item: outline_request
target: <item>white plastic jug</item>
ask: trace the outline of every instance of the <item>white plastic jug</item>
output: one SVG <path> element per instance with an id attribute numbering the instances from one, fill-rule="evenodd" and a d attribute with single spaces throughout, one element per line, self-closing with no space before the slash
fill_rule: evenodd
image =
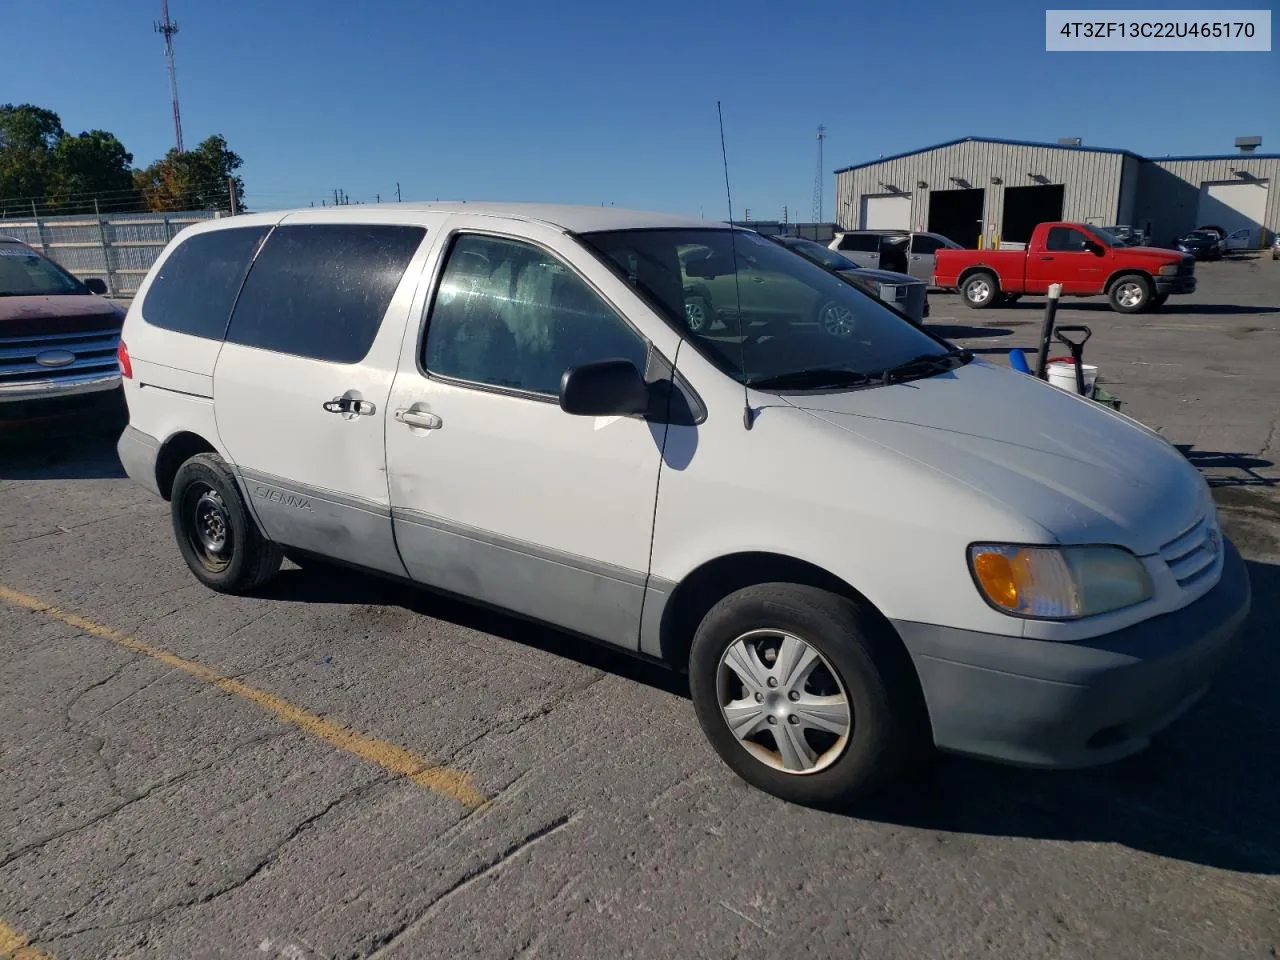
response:
<path id="1" fill-rule="evenodd" d="M 1077 393 L 1075 370 L 1075 363 L 1071 361 L 1056 361 L 1047 365 L 1046 372 L 1048 382 L 1054 386 L 1072 393 Z M 1088 364 L 1082 364 L 1082 368 L 1085 391 L 1085 396 L 1092 396 L 1097 375 L 1097 366 Z"/>

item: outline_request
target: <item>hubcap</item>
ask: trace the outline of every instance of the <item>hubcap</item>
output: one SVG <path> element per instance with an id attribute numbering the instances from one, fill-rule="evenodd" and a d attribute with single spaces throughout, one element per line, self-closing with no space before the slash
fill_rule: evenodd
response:
<path id="1" fill-rule="evenodd" d="M 224 569 L 230 561 L 233 543 L 233 533 L 229 513 L 225 503 L 218 491 L 203 483 L 196 483 L 187 488 L 185 495 L 186 536 L 188 541 L 202 564 L 213 573 Z"/>
<path id="2" fill-rule="evenodd" d="M 695 332 L 701 331 L 707 324 L 707 318 L 705 309 L 701 301 L 686 301 L 685 308 L 687 322 L 690 329 Z"/>
<path id="3" fill-rule="evenodd" d="M 1136 306 L 1141 302 L 1142 296 L 1142 289 L 1139 284 L 1132 282 L 1127 282 L 1121 285 L 1117 293 L 1117 297 L 1118 301 L 1122 306 L 1130 308 Z"/>
<path id="4" fill-rule="evenodd" d="M 820 320 L 823 331 L 829 335 L 836 336 L 847 336 L 853 334 L 855 323 L 855 319 L 852 312 L 848 308 L 835 304 L 828 304 L 823 308 Z"/>
<path id="5" fill-rule="evenodd" d="M 991 295 L 991 286 L 986 280 L 979 280 L 969 284 L 968 289 L 969 299 L 975 303 L 982 303 L 989 299 Z"/>
<path id="6" fill-rule="evenodd" d="M 723 718 L 736 739 L 758 760 L 777 771 L 799 775 L 816 773 L 835 763 L 847 745 L 853 724 L 850 702 L 840 677 L 825 657 L 809 644 L 795 635 L 775 630 L 755 630 L 736 638 L 722 654 L 717 671 L 717 696 Z"/>

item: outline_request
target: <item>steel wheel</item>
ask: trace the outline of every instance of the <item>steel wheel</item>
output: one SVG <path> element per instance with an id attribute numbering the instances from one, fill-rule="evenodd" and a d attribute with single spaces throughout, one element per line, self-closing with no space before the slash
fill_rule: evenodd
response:
<path id="1" fill-rule="evenodd" d="M 1118 304 L 1127 309 L 1132 309 L 1141 303 L 1145 294 L 1143 287 L 1137 281 L 1127 281 L 1120 284 L 1116 292 L 1116 299 Z"/>
<path id="2" fill-rule="evenodd" d="M 762 763 L 781 772 L 797 775 L 817 773 L 836 762 L 849 742 L 853 721 L 850 699 L 836 670 L 817 649 L 793 634 L 774 630 L 754 630 L 736 638 L 721 655 L 716 676 L 717 698 L 724 721 L 743 748 Z"/>
<path id="3" fill-rule="evenodd" d="M 824 304 L 819 311 L 818 320 L 820 327 L 824 333 L 833 336 L 849 336 L 853 334 L 856 326 L 856 318 L 851 310 L 833 301 Z"/>
<path id="4" fill-rule="evenodd" d="M 230 514 L 220 493 L 210 485 L 201 481 L 190 483 L 183 494 L 183 515 L 186 538 L 201 564 L 208 570 L 215 573 L 226 569 L 233 555 L 234 537 Z"/>

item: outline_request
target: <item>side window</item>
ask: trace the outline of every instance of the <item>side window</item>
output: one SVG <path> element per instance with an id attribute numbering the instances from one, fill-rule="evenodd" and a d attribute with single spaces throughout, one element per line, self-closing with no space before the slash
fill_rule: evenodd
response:
<path id="1" fill-rule="evenodd" d="M 876 252 L 879 248 L 880 239 L 878 235 L 863 233 L 856 233 L 843 235 L 838 248 L 843 251 L 864 252 Z"/>
<path id="2" fill-rule="evenodd" d="M 476 383 L 556 396 L 563 372 L 571 366 L 611 358 L 629 359 L 642 373 L 646 367 L 648 345 L 575 272 L 554 256 L 528 243 L 478 235 L 462 235 L 453 243 L 429 317 L 423 362 L 427 372 Z"/>
<path id="3" fill-rule="evenodd" d="M 368 352 L 392 297 L 412 257 L 425 235 L 425 228 L 413 226 L 346 224 L 306 224 L 278 227 L 269 238 L 250 271 L 228 328 L 227 339 L 242 345 L 338 363 L 357 363 Z"/>
<path id="4" fill-rule="evenodd" d="M 172 331 L 217 340 L 223 339 L 235 299 L 253 256 L 270 227 L 263 226 L 234 228 L 199 233 L 181 242 L 162 263 L 143 300 L 141 314 L 148 324 Z"/>
<path id="5" fill-rule="evenodd" d="M 926 255 L 934 255 L 941 245 L 941 241 L 936 238 L 925 235 L 917 234 L 912 236 L 911 245 L 911 251 L 913 254 Z"/>
<path id="6" fill-rule="evenodd" d="M 1062 227 L 1052 227 L 1048 232 L 1046 243 L 1046 250 L 1065 252 L 1073 251 L 1077 252 L 1085 249 L 1086 238 L 1083 233 L 1072 228 Z"/>

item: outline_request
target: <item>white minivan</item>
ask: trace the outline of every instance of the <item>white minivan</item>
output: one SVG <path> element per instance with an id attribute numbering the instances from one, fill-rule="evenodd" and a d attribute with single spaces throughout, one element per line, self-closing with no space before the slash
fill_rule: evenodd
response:
<path id="1" fill-rule="evenodd" d="M 169 502 L 178 549 L 197 579 L 233 594 L 259 589 L 288 558 L 335 561 L 476 601 L 687 670 L 695 714 L 720 757 L 748 783 L 794 802 L 829 806 L 869 794 L 933 747 L 1027 766 L 1087 766 L 1133 753 L 1202 695 L 1251 606 L 1247 570 L 1221 529 L 1206 481 L 1171 444 L 1129 417 L 956 348 L 810 261 L 741 227 L 608 207 L 438 203 L 306 209 L 212 220 L 182 230 L 151 269 L 126 315 L 120 356 L 130 420 L 117 448 L 129 476 Z M 721 277 L 711 308 L 719 322 L 689 330 L 682 293 L 691 282 Z M 817 322 L 833 307 L 851 317 L 836 333 Z M 783 297 L 759 276 L 790 276 Z"/>

